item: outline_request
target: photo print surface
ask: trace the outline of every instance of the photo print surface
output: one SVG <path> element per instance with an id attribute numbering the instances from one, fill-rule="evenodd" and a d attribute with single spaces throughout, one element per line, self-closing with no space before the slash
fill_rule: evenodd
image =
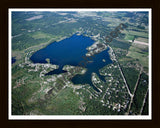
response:
<path id="1" fill-rule="evenodd" d="M 151 119 L 151 43 L 151 9 L 9 9 L 9 84 L 9 119 Z"/>

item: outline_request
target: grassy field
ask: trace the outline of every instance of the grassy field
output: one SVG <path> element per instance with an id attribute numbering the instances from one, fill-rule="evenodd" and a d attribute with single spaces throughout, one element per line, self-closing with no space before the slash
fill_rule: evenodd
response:
<path id="1" fill-rule="evenodd" d="M 141 32 L 129 30 L 127 31 L 128 30 L 124 30 L 121 32 L 129 35 L 134 36 L 146 38 L 148 38 L 148 33 L 144 32 Z"/>
<path id="2" fill-rule="evenodd" d="M 139 37 L 135 39 L 138 41 L 139 41 L 143 42 L 148 43 L 148 39 L 146 38 Z"/>
<path id="3" fill-rule="evenodd" d="M 127 34 L 126 35 L 124 39 L 127 40 L 132 40 L 136 37 L 135 36 Z"/>
<path id="4" fill-rule="evenodd" d="M 49 39 L 53 37 L 51 34 L 44 33 L 39 31 L 40 32 L 36 32 L 31 35 L 34 39 L 38 39 L 47 38 Z"/>
<path id="5" fill-rule="evenodd" d="M 81 105 L 80 101 L 80 97 L 73 92 L 73 89 L 69 88 L 64 88 L 66 89 L 61 90 L 58 94 L 56 98 L 52 97 L 51 99 L 47 101 L 47 105 L 48 104 L 44 110 L 46 113 L 44 114 L 55 115 L 73 115 L 78 114 L 79 110 L 79 106 Z"/>
<path id="6" fill-rule="evenodd" d="M 135 59 L 138 59 L 140 63 L 143 67 L 147 67 L 148 69 L 148 59 L 149 61 L 148 56 L 148 52 L 143 52 L 149 47 L 147 46 L 143 47 L 139 47 L 139 45 L 132 44 L 132 45 L 129 49 L 129 51 L 127 55 L 127 56 L 131 57 Z"/>
<path id="7" fill-rule="evenodd" d="M 111 47 L 119 48 L 123 49 L 128 50 L 130 46 L 130 43 L 127 41 L 118 39 L 114 39 L 110 44 Z"/>

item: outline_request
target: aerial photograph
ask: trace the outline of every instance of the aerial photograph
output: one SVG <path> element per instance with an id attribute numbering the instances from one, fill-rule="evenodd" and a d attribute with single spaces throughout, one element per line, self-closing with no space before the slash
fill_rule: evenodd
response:
<path id="1" fill-rule="evenodd" d="M 149 15 L 150 11 L 146 10 L 116 10 L 76 9 L 64 9 L 44 10 L 46 9 L 25 10 L 21 9 L 17 10 L 11 9 L 9 14 L 10 20 L 9 27 L 10 25 L 10 59 L 10 64 L 9 105 L 10 103 L 9 112 L 11 116 L 43 116 L 41 115 L 50 116 L 123 116 L 127 117 L 134 116 L 148 116 L 150 112 L 150 102 L 151 88 L 149 83 L 150 73 L 150 49 L 151 45 L 149 32 L 150 30 L 149 22 L 150 24 Z"/>

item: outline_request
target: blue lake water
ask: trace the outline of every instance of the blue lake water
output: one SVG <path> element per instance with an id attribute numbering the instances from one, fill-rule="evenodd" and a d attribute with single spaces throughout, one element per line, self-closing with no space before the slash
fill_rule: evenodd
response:
<path id="1" fill-rule="evenodd" d="M 82 58 L 83 55 L 84 57 L 87 52 L 86 48 L 93 44 L 95 42 L 91 38 L 80 35 L 81 36 L 79 36 L 75 34 L 70 37 L 58 42 L 54 42 L 49 45 L 46 47 L 34 53 L 30 58 L 33 63 L 47 63 L 45 59 L 48 58 L 50 59 L 50 63 L 54 64 L 59 65 L 59 69 L 51 71 L 52 72 L 47 73 L 47 75 L 58 74 L 65 72 L 62 69 L 64 65 L 69 65 L 78 66 L 79 62 L 85 59 Z M 99 74 L 99 69 L 112 62 L 110 59 L 108 52 L 109 49 L 106 50 L 94 56 L 96 57 L 93 57 L 92 63 L 87 63 L 86 65 L 87 71 L 85 74 L 81 75 L 77 75 L 71 79 L 74 84 L 89 84 L 92 86 L 93 86 L 91 80 L 91 73 L 93 72 L 97 73 L 99 77 L 103 80 L 105 79 L 100 75 Z M 105 59 L 106 61 L 104 62 L 101 60 Z"/>
<path id="2" fill-rule="evenodd" d="M 16 58 L 14 57 L 12 57 L 12 64 L 16 62 Z"/>

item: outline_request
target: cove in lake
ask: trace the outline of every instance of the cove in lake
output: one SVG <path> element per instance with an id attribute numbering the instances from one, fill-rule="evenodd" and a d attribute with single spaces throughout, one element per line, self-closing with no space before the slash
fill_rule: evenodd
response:
<path id="1" fill-rule="evenodd" d="M 34 53 L 30 58 L 33 63 L 47 63 L 46 58 L 48 58 L 50 59 L 50 63 L 53 64 L 59 65 L 59 68 L 48 73 L 45 75 L 59 74 L 65 72 L 67 72 L 62 70 L 63 66 L 66 65 L 78 66 L 79 62 L 83 60 L 82 56 L 86 56 L 85 55 L 87 52 L 86 48 L 92 45 L 95 42 L 90 37 L 86 37 L 81 35 L 79 36 L 75 34 L 70 37 L 58 42 L 54 42 L 50 44 L 46 47 Z M 87 63 L 86 68 L 87 68 L 87 72 L 85 74 L 81 75 L 77 75 L 72 78 L 72 82 L 75 84 L 89 84 L 94 87 L 91 81 L 91 76 L 92 72 L 95 72 L 100 78 L 100 79 L 104 80 L 104 79 L 99 73 L 99 69 L 112 62 L 109 56 L 108 52 L 109 48 L 108 49 L 98 54 L 96 54 L 94 58 L 92 63 Z M 101 60 L 105 59 L 105 62 Z"/>
<path id="2" fill-rule="evenodd" d="M 16 57 L 12 57 L 12 64 L 16 62 Z"/>

